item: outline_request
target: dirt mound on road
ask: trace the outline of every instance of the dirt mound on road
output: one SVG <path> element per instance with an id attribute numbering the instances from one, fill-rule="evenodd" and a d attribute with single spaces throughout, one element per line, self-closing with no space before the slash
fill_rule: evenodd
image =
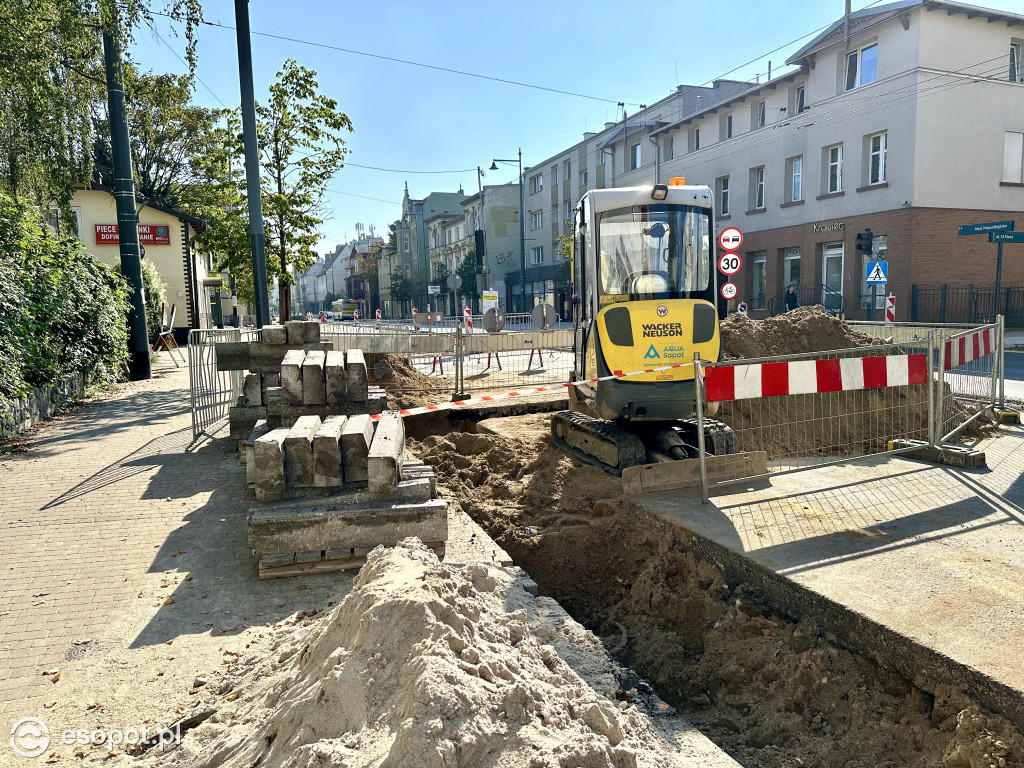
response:
<path id="1" fill-rule="evenodd" d="M 390 408 L 409 408 L 448 400 L 454 385 L 450 378 L 443 376 L 431 376 L 417 369 L 407 356 L 394 353 L 371 353 L 366 355 L 368 375 L 371 384 L 382 387 L 388 392 L 388 403 Z"/>
<path id="2" fill-rule="evenodd" d="M 448 567 L 414 538 L 394 548 L 374 550 L 354 581 L 353 591 L 314 626 L 283 629 L 271 638 L 268 648 L 249 654 L 237 667 L 236 705 L 226 707 L 184 738 L 181 748 L 161 762 L 201 768 L 311 766 L 439 768 L 486 765 L 495 768 L 627 768 L 677 765 L 671 747 L 651 729 L 651 721 L 631 707 L 623 707 L 596 692 L 548 645 L 541 644 L 527 626 L 527 610 L 506 608 L 530 599 L 507 571 L 481 565 Z"/>
<path id="3" fill-rule="evenodd" d="M 725 359 L 742 358 L 754 358 L 801 353 L 826 351 L 869 346 L 877 344 L 877 340 L 855 330 L 844 321 L 828 313 L 821 305 L 798 308 L 789 312 L 757 321 L 738 313 L 732 314 L 721 323 L 720 330 Z"/>
<path id="4" fill-rule="evenodd" d="M 924 768 L 982 768 L 1024 765 L 1024 738 L 1003 718 L 986 712 L 959 691 L 941 687 L 931 693 L 867 658 L 847 652 L 810 621 L 797 621 L 767 609 L 744 584 L 726 584 L 715 565 L 695 559 L 684 532 L 622 498 L 618 481 L 593 467 L 575 465 L 544 437 L 521 439 L 454 432 L 414 444 L 413 451 L 436 468 L 443 495 L 460 505 L 552 596 L 580 621 L 599 634 L 620 659 L 652 682 L 656 691 L 748 768 L 875 768 L 884 764 Z"/>

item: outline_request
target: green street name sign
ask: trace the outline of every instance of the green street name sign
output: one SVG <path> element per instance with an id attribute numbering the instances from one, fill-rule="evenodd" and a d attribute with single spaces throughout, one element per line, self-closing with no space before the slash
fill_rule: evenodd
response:
<path id="1" fill-rule="evenodd" d="M 1001 242 L 1020 243 L 1024 243 L 1024 232 L 991 232 L 989 235 L 989 242 L 993 242 L 997 243 Z"/>
<path id="2" fill-rule="evenodd" d="M 997 232 L 1005 232 L 1014 230 L 1014 221 L 1001 221 L 966 225 L 958 226 L 958 235 L 964 235 L 987 234 Z"/>

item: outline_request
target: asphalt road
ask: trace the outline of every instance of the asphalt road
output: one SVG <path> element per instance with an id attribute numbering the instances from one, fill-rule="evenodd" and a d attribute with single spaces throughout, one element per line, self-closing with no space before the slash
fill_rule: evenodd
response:
<path id="1" fill-rule="evenodd" d="M 1005 376 L 1007 380 L 1024 381 L 1024 350 L 1019 351 L 1013 350 L 1006 350 L 1005 355 Z"/>

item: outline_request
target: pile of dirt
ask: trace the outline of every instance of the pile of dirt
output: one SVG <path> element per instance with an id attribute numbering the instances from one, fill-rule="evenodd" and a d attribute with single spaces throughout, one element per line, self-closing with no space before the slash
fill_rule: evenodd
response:
<path id="1" fill-rule="evenodd" d="M 513 590 L 530 600 L 506 570 L 482 565 L 447 567 L 417 540 L 408 539 L 395 548 L 374 550 L 356 578 L 350 595 L 318 621 L 276 632 L 261 650 L 249 652 L 236 666 L 231 702 L 203 724 L 187 733 L 177 751 L 158 758 L 164 766 L 312 766 L 449 768 L 454 766 L 631 768 L 676 765 L 672 748 L 638 709 L 597 694 L 554 650 L 529 632 L 526 609 L 509 610 L 506 604 L 523 605 Z"/>
<path id="2" fill-rule="evenodd" d="M 820 352 L 870 346 L 878 344 L 877 340 L 855 330 L 843 320 L 827 312 L 824 307 L 818 305 L 798 308 L 777 316 L 769 317 L 762 321 L 752 320 L 746 315 L 735 313 L 730 315 L 719 325 L 724 359 L 755 358 L 811 352 Z"/>
<path id="3" fill-rule="evenodd" d="M 365 355 L 370 382 L 376 386 L 383 387 L 388 393 L 389 408 L 409 408 L 437 402 L 452 391 L 454 384 L 448 376 L 431 376 L 418 370 L 406 355 L 391 353 L 371 353 Z"/>
<path id="4" fill-rule="evenodd" d="M 622 661 L 650 680 L 657 692 L 744 765 L 758 768 L 831 767 L 873 768 L 884 765 L 953 768 L 1024 766 L 1024 740 L 1009 722 L 982 709 L 959 691 L 943 687 L 926 692 L 924 680 L 910 681 L 868 659 L 840 648 L 810 621 L 796 621 L 764 608 L 743 584 L 727 584 L 713 564 L 696 560 L 679 530 L 621 497 L 618 482 L 593 467 L 575 465 L 544 437 L 524 439 L 457 433 L 427 438 L 412 448 L 436 468 L 443 494 L 462 506 L 553 597 L 581 622 L 599 634 Z"/>

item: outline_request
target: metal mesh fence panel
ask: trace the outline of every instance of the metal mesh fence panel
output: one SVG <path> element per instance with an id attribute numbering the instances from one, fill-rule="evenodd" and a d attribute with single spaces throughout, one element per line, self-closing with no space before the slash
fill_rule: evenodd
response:
<path id="1" fill-rule="evenodd" d="M 539 330 L 490 334 L 473 329 L 472 333 L 468 332 L 464 335 L 463 386 L 466 391 L 491 392 L 567 382 L 573 367 L 572 330 Z"/>
<path id="2" fill-rule="evenodd" d="M 942 440 L 947 440 L 997 401 L 997 324 L 992 324 L 943 337 L 939 350 L 940 363 L 939 368 L 943 373 L 940 379 L 938 418 L 938 433 Z"/>
<path id="3" fill-rule="evenodd" d="M 227 417 L 229 408 L 233 405 L 241 393 L 244 373 L 240 371 L 219 371 L 216 364 L 215 343 L 222 342 L 249 340 L 257 338 L 258 331 L 233 329 L 193 329 L 189 331 L 188 346 L 188 359 L 193 430 L 193 444 L 204 435 L 210 436 Z"/>
<path id="4" fill-rule="evenodd" d="M 739 360 L 704 365 L 705 376 L 712 375 L 710 370 L 733 368 L 737 383 L 748 379 L 747 372 L 757 365 L 758 386 L 766 387 L 765 392 L 788 392 L 802 390 L 798 393 L 742 397 L 706 404 L 703 416 L 723 422 L 735 431 L 737 452 L 766 452 L 769 475 L 892 452 L 891 442 L 899 440 L 928 441 L 931 410 L 927 343 L 923 351 L 918 344 L 889 344 L 879 348 L 860 348 L 756 360 Z M 718 460 L 723 476 L 728 476 L 728 457 Z M 832 376 L 834 386 L 820 385 Z M 738 455 L 736 461 L 747 461 Z"/>

